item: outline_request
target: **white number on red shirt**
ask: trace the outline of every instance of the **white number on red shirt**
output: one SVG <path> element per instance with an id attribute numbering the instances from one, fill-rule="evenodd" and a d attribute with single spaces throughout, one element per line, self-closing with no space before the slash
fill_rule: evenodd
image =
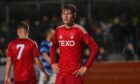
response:
<path id="1" fill-rule="evenodd" d="M 17 59 L 19 60 L 20 59 L 25 46 L 24 44 L 19 44 L 16 46 L 18 50 L 20 48 L 19 52 L 18 53 Z"/>

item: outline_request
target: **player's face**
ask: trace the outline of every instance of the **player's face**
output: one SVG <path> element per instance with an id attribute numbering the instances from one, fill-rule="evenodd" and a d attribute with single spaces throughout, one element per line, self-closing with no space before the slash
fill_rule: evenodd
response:
<path id="1" fill-rule="evenodd" d="M 23 28 L 18 28 L 17 33 L 17 34 L 19 38 L 26 37 L 27 35 L 27 31 Z"/>
<path id="2" fill-rule="evenodd" d="M 64 24 L 69 25 L 73 23 L 75 18 L 75 14 L 72 13 L 71 10 L 67 9 L 63 9 L 62 12 L 62 19 Z"/>

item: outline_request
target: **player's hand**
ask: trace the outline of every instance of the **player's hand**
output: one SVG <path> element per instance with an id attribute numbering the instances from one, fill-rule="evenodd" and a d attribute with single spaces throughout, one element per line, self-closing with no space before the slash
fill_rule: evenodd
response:
<path id="1" fill-rule="evenodd" d="M 6 77 L 4 81 L 4 84 L 11 84 L 11 81 L 9 77 Z"/>
<path id="2" fill-rule="evenodd" d="M 58 64 L 53 64 L 51 65 L 53 70 L 56 74 L 59 73 L 59 69 Z"/>
<path id="3" fill-rule="evenodd" d="M 73 74 L 77 75 L 76 76 L 76 77 L 81 76 L 83 76 L 86 71 L 87 71 L 87 67 L 81 67 L 80 69 L 76 70 Z"/>
<path id="4" fill-rule="evenodd" d="M 49 75 L 45 72 L 44 74 L 45 80 L 49 80 Z"/>

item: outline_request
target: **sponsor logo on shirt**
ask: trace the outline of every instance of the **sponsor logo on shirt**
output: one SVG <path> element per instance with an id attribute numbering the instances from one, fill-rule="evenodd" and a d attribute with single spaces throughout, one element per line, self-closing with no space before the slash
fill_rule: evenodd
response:
<path id="1" fill-rule="evenodd" d="M 72 40 L 59 40 L 59 45 L 62 46 L 75 46 L 75 42 Z"/>

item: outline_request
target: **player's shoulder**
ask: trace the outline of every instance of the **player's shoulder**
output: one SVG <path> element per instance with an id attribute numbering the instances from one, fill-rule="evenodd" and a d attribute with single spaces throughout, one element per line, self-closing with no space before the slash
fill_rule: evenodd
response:
<path id="1" fill-rule="evenodd" d="M 13 45 L 16 40 L 15 38 L 13 41 L 12 39 L 9 43 L 9 46 Z"/>
<path id="2" fill-rule="evenodd" d="M 64 28 L 64 25 L 61 25 L 57 27 L 56 30 L 60 30 Z"/>
<path id="3" fill-rule="evenodd" d="M 16 39 L 11 40 L 8 45 L 8 47 L 13 46 L 14 46 L 19 42 L 19 38 L 14 38 Z"/>
<path id="4" fill-rule="evenodd" d="M 13 44 L 17 42 L 18 42 L 19 39 L 17 38 L 12 40 L 11 40 L 9 44 Z"/>
<path id="5" fill-rule="evenodd" d="M 26 40 L 33 44 L 37 44 L 36 41 L 33 40 L 29 38 Z"/>
<path id="6" fill-rule="evenodd" d="M 83 32 L 84 34 L 88 32 L 84 29 L 85 28 L 80 25 L 76 24 L 75 23 L 73 27 L 77 29 L 79 31 Z"/>
<path id="7" fill-rule="evenodd" d="M 64 25 L 59 25 L 57 28 L 57 29 L 64 28 Z"/>
<path id="8" fill-rule="evenodd" d="M 12 43 L 16 41 L 18 39 L 14 39 L 9 42 Z"/>
<path id="9" fill-rule="evenodd" d="M 27 40 L 34 46 L 38 47 L 38 46 L 37 42 L 29 38 Z"/>

